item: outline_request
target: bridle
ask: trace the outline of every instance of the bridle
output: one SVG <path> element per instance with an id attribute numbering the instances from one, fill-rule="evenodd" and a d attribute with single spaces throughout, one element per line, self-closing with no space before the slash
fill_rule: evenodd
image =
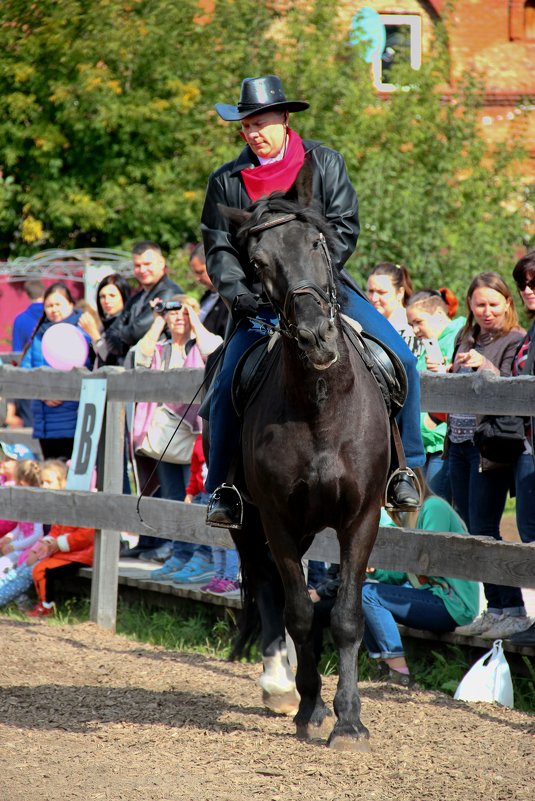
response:
<path id="1" fill-rule="evenodd" d="M 272 299 L 264 284 L 264 289 L 269 300 L 277 312 L 279 319 L 280 332 L 293 339 L 297 340 L 297 328 L 295 324 L 289 321 L 293 310 L 293 304 L 297 296 L 310 295 L 316 299 L 322 308 L 326 306 L 329 314 L 329 321 L 333 323 L 339 307 L 337 302 L 336 289 L 334 278 L 332 262 L 324 234 L 319 232 L 318 239 L 313 242 L 314 249 L 321 247 L 327 267 L 328 277 L 328 290 L 326 291 L 314 282 L 303 279 L 290 286 L 287 291 L 282 308 Z M 271 228 L 283 225 L 292 221 L 298 220 L 298 216 L 294 213 L 288 213 L 251 227 L 248 231 L 248 235 L 257 235 Z"/>

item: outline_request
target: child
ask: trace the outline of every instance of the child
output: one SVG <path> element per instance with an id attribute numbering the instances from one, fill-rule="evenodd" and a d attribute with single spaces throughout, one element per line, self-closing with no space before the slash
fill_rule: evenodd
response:
<path id="1" fill-rule="evenodd" d="M 22 522 L 18 523 L 12 520 L 12 529 L 0 539 L 0 550 L 2 554 L 2 574 L 0 578 L 0 607 L 14 600 L 21 605 L 27 600 L 26 592 L 32 584 L 31 567 L 35 562 L 37 557 L 33 554 L 30 559 L 31 549 L 36 546 L 43 536 L 43 528 L 41 523 Z M 29 460 L 15 462 L 13 474 L 13 479 L 16 486 L 41 486 L 41 472 L 39 463 Z M 7 525 L 10 521 L 0 521 Z"/>
<path id="2" fill-rule="evenodd" d="M 39 617 L 48 616 L 55 613 L 55 592 L 58 581 L 67 576 L 76 573 L 81 566 L 92 564 L 94 547 L 94 529 L 53 524 L 48 535 L 36 546 L 36 554 L 39 558 L 31 571 L 39 602 L 27 614 L 31 617 Z M 66 483 L 67 467 L 62 461 L 48 460 L 42 466 L 42 487 L 50 489 L 63 489 Z"/>
<path id="3" fill-rule="evenodd" d="M 42 537 L 43 533 L 42 523 L 8 521 L 2 520 L 0 524 L 0 533 L 5 535 L 0 538 L 0 551 L 2 555 L 10 560 L 13 566 L 19 566 L 24 563 L 30 547 Z M 41 474 L 39 462 L 30 460 L 14 462 L 13 477 L 14 486 L 38 487 L 41 485 Z"/>
<path id="4" fill-rule="evenodd" d="M 35 459 L 33 452 L 26 446 L 22 444 L 13 444 L 0 442 L 0 446 L 2 449 L 2 457 L 0 463 L 0 486 L 14 486 L 14 474 L 15 468 L 18 461 L 29 460 Z"/>

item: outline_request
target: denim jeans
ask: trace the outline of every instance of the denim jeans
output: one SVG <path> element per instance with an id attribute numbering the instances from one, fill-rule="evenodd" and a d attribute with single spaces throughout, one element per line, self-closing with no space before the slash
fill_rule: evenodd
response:
<path id="1" fill-rule="evenodd" d="M 472 442 L 455 443 L 450 442 L 448 452 L 453 503 L 472 535 L 489 536 L 501 541 L 500 524 L 512 478 L 512 471 L 506 468 L 502 469 L 479 471 L 480 455 L 478 450 Z M 504 610 L 509 614 L 524 614 L 525 610 L 521 589 L 514 587 L 485 583 L 484 588 L 489 610 L 500 613 Z"/>
<path id="2" fill-rule="evenodd" d="M 310 588 L 315 588 L 321 584 L 327 577 L 328 569 L 324 561 L 313 560 L 308 560 L 308 567 L 307 586 Z"/>
<path id="3" fill-rule="evenodd" d="M 186 493 L 186 487 L 189 482 L 190 472 L 190 464 L 175 464 L 164 462 L 159 462 L 157 469 L 157 474 L 160 485 L 160 494 L 163 499 L 183 501 Z M 194 552 L 194 544 L 187 542 L 173 540 L 172 545 L 172 555 L 183 562 L 188 562 Z"/>
<path id="4" fill-rule="evenodd" d="M 231 389 L 234 370 L 239 359 L 246 349 L 262 336 L 261 319 L 276 323 L 273 313 L 262 309 L 259 322 L 241 321 L 226 349 L 221 370 L 215 382 L 210 409 L 210 440 L 209 469 L 204 488 L 211 493 L 226 479 L 240 435 L 240 421 L 232 405 Z M 362 325 L 365 330 L 394 350 L 401 360 L 407 373 L 408 383 L 408 393 L 404 408 L 396 415 L 408 465 L 412 467 L 424 467 L 425 457 L 420 431 L 420 381 L 415 358 L 406 344 L 390 323 L 364 298 L 355 291 L 345 288 L 346 297 L 342 302 L 343 311 Z"/>
<path id="5" fill-rule="evenodd" d="M 26 565 L 21 565 L 11 571 L 6 575 L 0 579 L 0 608 L 14 600 L 19 596 L 26 592 L 29 588 L 33 586 L 32 572 L 32 568 Z"/>
<path id="6" fill-rule="evenodd" d="M 429 453 L 426 457 L 426 463 L 424 471 L 425 478 L 427 483 L 434 494 L 442 498 L 451 504 L 452 500 L 449 463 L 449 459 L 442 459 L 442 453 Z"/>
<path id="7" fill-rule="evenodd" d="M 453 630 L 458 625 L 447 611 L 442 600 L 428 590 L 418 590 L 409 585 L 392 585 L 366 581 L 362 590 L 362 605 L 365 623 L 364 642 L 371 657 L 388 658 L 404 655 L 403 646 L 396 622 L 412 627 L 441 633 Z M 312 635 L 314 651 L 317 661 L 321 658 L 323 643 L 323 632 L 330 624 L 330 617 L 336 598 L 324 598 L 314 604 L 314 615 Z"/>
<path id="8" fill-rule="evenodd" d="M 516 516 L 517 526 L 521 540 L 526 543 L 531 542 L 535 542 L 535 463 L 531 454 L 522 454 L 519 458 L 515 466 L 516 506 Z"/>
<path id="9" fill-rule="evenodd" d="M 239 558 L 236 550 L 232 548 L 226 548 L 218 546 L 212 546 L 212 555 L 215 573 L 215 578 L 222 578 L 233 581 L 237 581 L 239 570 Z"/>
<path id="10" fill-rule="evenodd" d="M 413 628 L 428 630 L 440 633 L 451 631 L 458 625 L 448 612 L 442 600 L 429 590 L 414 589 L 410 584 L 396 585 L 365 581 L 362 592 L 362 605 L 365 622 L 364 643 L 371 657 L 385 659 L 403 655 L 403 644 L 396 624 L 400 623 Z"/>
<path id="11" fill-rule="evenodd" d="M 186 558 L 189 559 L 195 555 L 199 555 L 205 562 L 212 562 L 213 548 L 212 546 L 204 545 L 197 545 L 191 544 L 191 554 Z M 192 502 L 196 504 L 207 504 L 210 496 L 208 492 L 200 492 L 194 497 Z M 188 547 L 191 543 L 182 543 Z M 173 551 L 173 555 L 177 555 L 174 550 Z"/>

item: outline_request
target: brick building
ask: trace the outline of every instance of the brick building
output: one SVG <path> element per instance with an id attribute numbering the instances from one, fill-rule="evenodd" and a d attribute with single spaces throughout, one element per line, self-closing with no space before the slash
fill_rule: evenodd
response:
<path id="1" fill-rule="evenodd" d="M 389 58 L 408 58 L 415 69 L 433 48 L 435 26 L 441 19 L 446 24 L 451 61 L 450 87 L 454 89 L 458 81 L 467 73 L 477 73 L 484 80 L 485 92 L 481 120 L 484 136 L 491 142 L 508 140 L 514 127 L 522 120 L 522 132 L 532 160 L 531 165 L 535 173 L 535 0 L 422 0 L 365 0 L 364 4 L 380 14 L 386 27 L 387 41 L 383 57 L 377 56 L 372 64 L 374 80 L 379 92 L 387 92 L 393 88 L 388 83 Z M 340 9 L 348 26 L 361 5 L 341 0 Z"/>

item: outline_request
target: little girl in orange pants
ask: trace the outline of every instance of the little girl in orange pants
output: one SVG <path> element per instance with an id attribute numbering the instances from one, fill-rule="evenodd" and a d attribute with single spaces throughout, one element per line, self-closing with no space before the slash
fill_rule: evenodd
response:
<path id="1" fill-rule="evenodd" d="M 81 566 L 91 566 L 93 559 L 95 529 L 53 524 L 49 533 L 36 547 L 40 549 L 39 560 L 33 568 L 32 575 L 38 598 L 37 605 L 27 613 L 31 617 L 39 617 L 51 615 L 55 610 L 55 591 L 58 581 L 63 580 L 66 576 L 75 574 Z M 44 463 L 41 473 L 41 487 L 51 489 L 61 489 L 65 486 L 66 470 L 63 475 L 51 461 Z"/>

